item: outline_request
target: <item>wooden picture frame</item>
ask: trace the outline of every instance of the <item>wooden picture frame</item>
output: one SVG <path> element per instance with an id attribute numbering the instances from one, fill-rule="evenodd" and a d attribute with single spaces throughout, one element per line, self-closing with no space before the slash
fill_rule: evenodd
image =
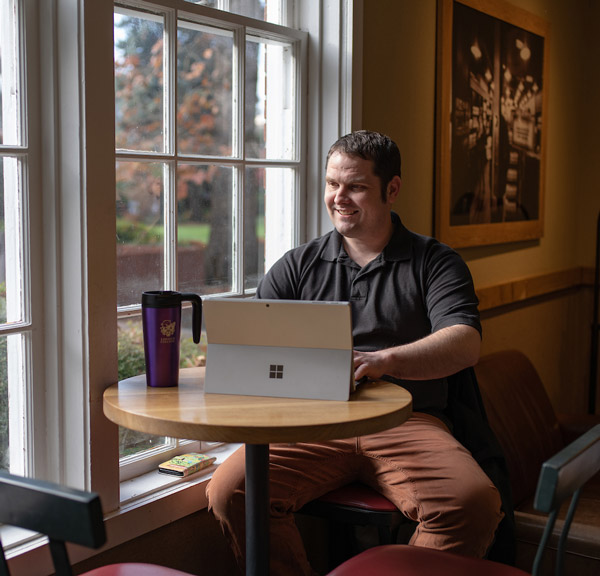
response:
<path id="1" fill-rule="evenodd" d="M 547 118 L 549 27 L 543 19 L 502 0 L 438 0 L 436 127 L 436 174 L 435 233 L 440 240 L 454 247 L 478 246 L 537 239 L 544 235 L 544 197 Z"/>

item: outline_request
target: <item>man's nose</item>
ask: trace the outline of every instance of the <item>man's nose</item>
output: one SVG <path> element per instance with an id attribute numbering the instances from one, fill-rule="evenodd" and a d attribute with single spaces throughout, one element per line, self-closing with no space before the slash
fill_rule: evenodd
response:
<path id="1" fill-rule="evenodd" d="M 349 188 L 344 185 L 339 185 L 339 186 L 336 192 L 335 199 L 336 202 L 343 201 L 347 200 L 348 194 L 348 189 Z"/>

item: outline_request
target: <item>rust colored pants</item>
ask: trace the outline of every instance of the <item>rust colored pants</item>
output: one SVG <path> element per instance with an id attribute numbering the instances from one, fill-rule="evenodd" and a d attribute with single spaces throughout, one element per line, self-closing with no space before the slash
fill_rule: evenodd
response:
<path id="1" fill-rule="evenodd" d="M 305 504 L 334 489 L 354 481 L 360 481 L 374 488 L 395 504 L 405 515 L 419 523 L 409 544 L 452 551 L 464 555 L 483 557 L 493 540 L 496 529 L 502 517 L 500 496 L 492 483 L 465 448 L 457 442 L 440 419 L 416 412 L 407 422 L 393 429 L 361 437 L 320 443 L 275 444 L 270 446 L 270 566 L 272 576 L 313 575 L 313 571 L 308 562 L 300 535 L 296 527 L 293 514 Z M 244 568 L 245 530 L 245 448 L 241 448 L 217 468 L 208 488 L 209 506 L 220 523 L 240 566 Z"/>

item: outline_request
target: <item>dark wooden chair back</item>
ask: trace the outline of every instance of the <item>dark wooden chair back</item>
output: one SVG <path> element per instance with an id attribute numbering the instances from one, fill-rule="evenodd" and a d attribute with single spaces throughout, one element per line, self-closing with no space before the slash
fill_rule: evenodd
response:
<path id="1" fill-rule="evenodd" d="M 69 488 L 38 480 L 16 476 L 0 471 L 0 523 L 34 531 L 48 536 L 56 576 L 72 576 L 72 570 L 65 544 L 69 542 L 92 548 L 99 548 L 106 542 L 106 536 L 100 499 L 97 494 Z M 0 576 L 9 576 L 8 566 L 5 557 L 4 550 L 0 541 Z"/>

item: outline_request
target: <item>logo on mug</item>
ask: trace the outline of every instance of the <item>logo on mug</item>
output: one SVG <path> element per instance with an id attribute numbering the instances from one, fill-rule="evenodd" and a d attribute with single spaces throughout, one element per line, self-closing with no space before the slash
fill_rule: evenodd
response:
<path id="1" fill-rule="evenodd" d="M 160 327 L 160 332 L 164 338 L 161 338 L 161 343 L 165 343 L 174 342 L 174 338 L 171 337 L 175 334 L 176 322 L 166 319 L 161 322 Z"/>

